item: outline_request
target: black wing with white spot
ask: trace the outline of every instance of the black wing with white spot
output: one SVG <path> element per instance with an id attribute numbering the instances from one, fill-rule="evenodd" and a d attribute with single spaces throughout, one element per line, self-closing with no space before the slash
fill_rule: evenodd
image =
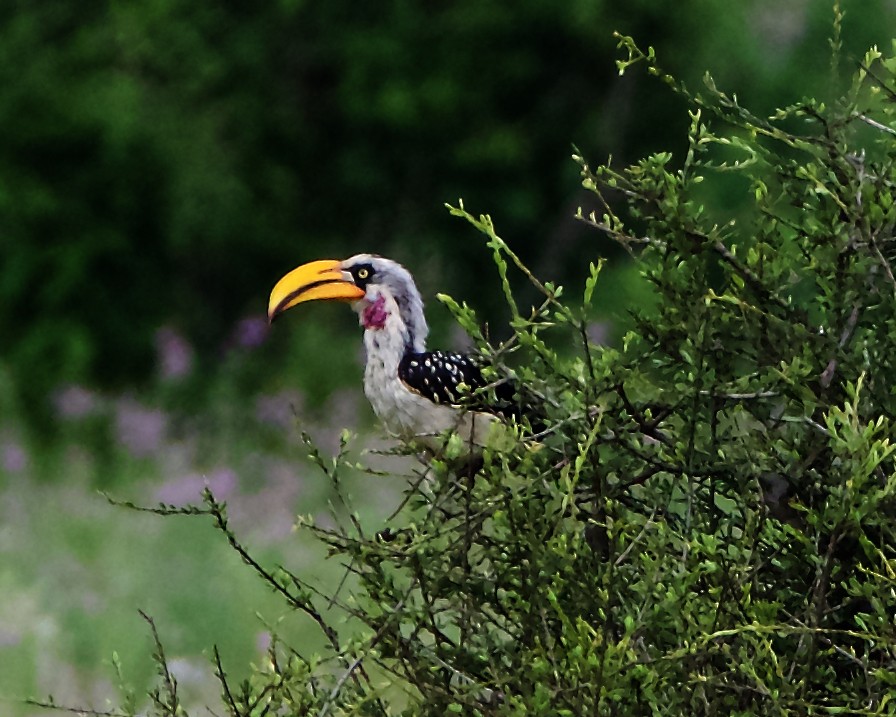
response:
<path id="1" fill-rule="evenodd" d="M 485 385 L 480 369 L 469 357 L 458 353 L 436 351 L 419 353 L 410 352 L 405 355 L 399 365 L 398 372 L 399 378 L 412 390 L 436 403 L 458 405 L 465 393 Z M 467 392 L 458 391 L 459 384 L 466 384 Z"/>
<path id="2" fill-rule="evenodd" d="M 419 353 L 409 352 L 403 358 L 398 367 L 398 378 L 410 389 L 436 403 L 461 406 L 475 410 L 480 410 L 507 416 L 518 413 L 514 406 L 514 388 L 508 381 L 497 385 L 494 391 L 498 404 L 489 404 L 486 393 L 472 395 L 475 391 L 488 385 L 478 365 L 469 357 L 459 353 L 435 351 Z M 467 387 L 462 391 L 458 387 L 461 383 Z"/>

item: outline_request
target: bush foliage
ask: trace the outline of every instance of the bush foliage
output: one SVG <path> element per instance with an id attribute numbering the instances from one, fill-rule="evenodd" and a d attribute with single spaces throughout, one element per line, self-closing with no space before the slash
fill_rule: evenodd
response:
<path id="1" fill-rule="evenodd" d="M 627 37 L 619 39 L 628 56 L 619 69 L 642 66 L 690 102 L 688 153 L 676 170 L 668 153 L 654 154 L 626 168 L 580 162 L 583 180 L 603 209 L 579 218 L 630 251 L 655 291 L 655 306 L 633 309 L 638 325 L 617 351 L 587 342 L 587 310 L 601 267 L 594 263 L 582 296 L 537 280 L 497 233 L 490 219 L 451 209 L 486 234 L 513 314 L 511 338 L 497 346 L 487 342 L 470 307 L 444 300 L 496 366 L 509 365 L 542 405 L 547 432 L 507 453 L 486 453 L 478 471 L 456 473 L 441 456 L 427 462 L 385 530 L 367 531 L 353 518 L 350 497 L 340 493 L 340 476 L 354 465 L 347 448 L 332 460 L 314 454 L 344 502 L 337 528 L 306 527 L 317 532 L 353 575 L 351 597 L 335 598 L 352 628 L 347 639 L 322 611 L 330 597 L 318 595 L 305 578 L 255 563 L 226 524 L 226 509 L 211 496 L 194 512 L 210 514 L 237 550 L 291 606 L 315 620 L 333 648 L 323 659 L 277 644 L 244 684 L 234 684 L 218 664 L 226 715 L 312 714 L 656 715 L 892 714 L 896 706 L 896 450 L 892 441 L 896 344 L 896 238 L 896 56 L 869 51 L 844 96 L 829 103 L 805 99 L 764 120 L 707 81 L 705 90 L 691 94 Z M 702 207 L 704 185 L 730 176 L 750 200 L 750 211 L 733 219 Z M 180 714 L 176 685 L 161 660 L 163 678 L 152 714 Z M 544 302 L 530 312 L 516 305 L 513 291 L 518 275 L 535 285 Z"/>

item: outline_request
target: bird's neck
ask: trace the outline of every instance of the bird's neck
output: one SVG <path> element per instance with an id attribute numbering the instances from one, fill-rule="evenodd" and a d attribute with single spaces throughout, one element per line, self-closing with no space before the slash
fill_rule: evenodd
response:
<path id="1" fill-rule="evenodd" d="M 364 342 L 367 355 L 367 370 L 384 371 L 387 376 L 397 376 L 398 364 L 408 351 L 424 350 L 424 342 L 416 337 L 404 319 L 397 303 L 393 297 L 386 293 L 380 293 L 371 300 L 365 302 L 359 312 L 359 322 L 364 328 Z"/>
<path id="2" fill-rule="evenodd" d="M 365 392 L 376 413 L 391 433 L 402 433 L 404 429 L 402 405 L 402 394 L 407 392 L 400 389 L 398 373 L 400 363 L 407 352 L 415 350 L 415 340 L 418 346 L 423 346 L 414 336 L 405 322 L 394 299 L 386 293 L 365 302 L 359 310 L 359 320 L 364 329 L 364 342 L 366 354 L 364 381 Z"/>
<path id="3" fill-rule="evenodd" d="M 361 325 L 367 330 L 383 330 L 390 313 L 386 307 L 386 300 L 383 295 L 379 295 L 372 303 L 365 303 L 361 311 L 360 318 Z"/>
<path id="4" fill-rule="evenodd" d="M 422 300 L 416 291 L 410 292 L 408 296 L 394 297 L 389 291 L 378 291 L 358 304 L 359 323 L 365 328 L 365 342 L 372 340 L 382 344 L 385 337 L 390 346 L 396 343 L 401 343 L 399 358 L 408 352 L 424 352 L 428 329 L 423 312 Z M 378 336 L 379 332 L 386 333 L 386 337 Z"/>

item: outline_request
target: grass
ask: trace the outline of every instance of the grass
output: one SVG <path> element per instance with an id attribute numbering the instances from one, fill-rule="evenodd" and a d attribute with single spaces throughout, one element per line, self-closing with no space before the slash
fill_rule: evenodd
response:
<path id="1" fill-rule="evenodd" d="M 226 501 L 233 529 L 258 560 L 269 566 L 281 565 L 325 588 L 334 588 L 343 574 L 339 565 L 327 561 L 322 547 L 307 532 L 292 529 L 298 513 L 326 522 L 330 488 L 320 470 L 306 460 L 291 416 L 287 426 L 256 425 L 214 435 L 201 428 L 202 440 L 194 441 L 169 425 L 153 445 L 139 447 L 139 420 L 131 425 L 130 443 L 109 448 L 107 441 L 83 434 L 115 434 L 116 398 L 92 414 L 69 419 L 50 458 L 34 456 L 0 471 L 0 711 L 11 717 L 27 717 L 48 712 L 22 703 L 24 699 L 52 697 L 59 704 L 107 710 L 121 703 L 130 690 L 140 705 L 155 676 L 151 632 L 138 610 L 152 616 L 187 705 L 218 705 L 218 688 L 210 658 L 213 645 L 218 647 L 229 677 L 239 681 L 263 656 L 272 631 L 305 655 L 324 649 L 318 629 L 306 618 L 290 611 L 240 559 L 206 516 L 156 516 L 109 503 L 97 486 L 117 497 L 143 505 L 200 503 L 202 487 L 209 485 L 218 499 Z M 364 521 L 377 525 L 399 503 L 403 479 L 349 476 L 347 486 Z M 305 422 L 326 452 L 333 448 L 340 427 Z M 132 413 L 140 403 L 131 396 L 125 400 Z M 7 448 L 14 431 L 4 424 Z M 123 680 L 118 679 L 114 662 L 120 665 Z"/>

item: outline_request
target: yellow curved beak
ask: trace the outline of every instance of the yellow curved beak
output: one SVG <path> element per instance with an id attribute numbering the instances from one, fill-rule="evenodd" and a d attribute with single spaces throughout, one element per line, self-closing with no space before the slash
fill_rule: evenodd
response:
<path id="1" fill-rule="evenodd" d="M 360 299 L 365 295 L 365 291 L 344 278 L 340 260 L 319 260 L 302 265 L 291 271 L 278 281 L 270 295 L 268 310 L 269 323 L 288 309 L 300 303 L 313 300 L 330 300 L 353 301 Z"/>

